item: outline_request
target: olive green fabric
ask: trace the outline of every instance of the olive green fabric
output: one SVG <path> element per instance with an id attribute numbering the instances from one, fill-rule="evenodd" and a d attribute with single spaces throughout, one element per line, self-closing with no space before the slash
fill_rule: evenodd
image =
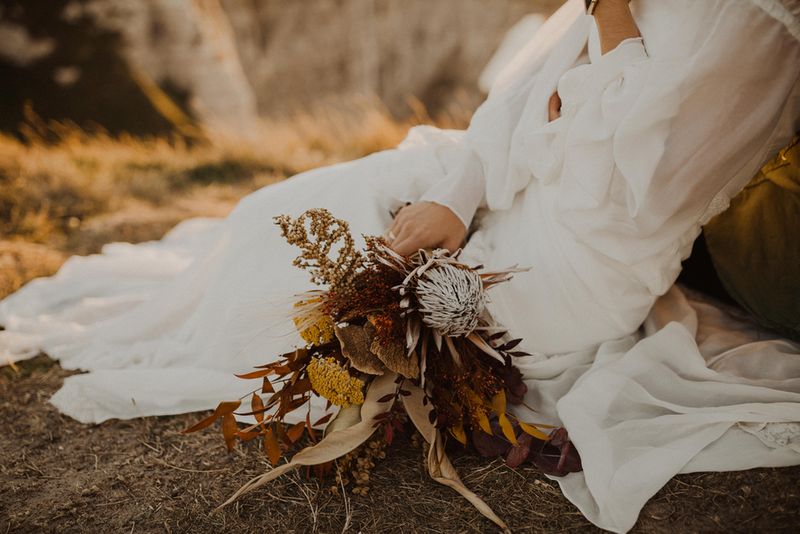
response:
<path id="1" fill-rule="evenodd" d="M 797 136 L 793 142 L 764 167 L 746 187 L 732 200 L 730 208 L 710 221 L 704 228 L 706 244 L 719 279 L 730 296 L 753 315 L 757 321 L 787 337 L 800 341 L 800 144 Z"/>

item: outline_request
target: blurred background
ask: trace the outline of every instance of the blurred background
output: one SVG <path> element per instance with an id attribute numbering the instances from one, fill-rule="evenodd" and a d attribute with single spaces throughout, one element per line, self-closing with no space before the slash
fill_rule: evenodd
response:
<path id="1" fill-rule="evenodd" d="M 69 254 L 95 252 L 110 240 L 138 241 L 157 238 L 183 218 L 201 215 L 222 216 L 249 191 L 310 168 L 352 158 L 398 144 L 412 124 L 427 123 L 462 128 L 484 97 L 499 62 L 484 71 L 500 46 L 505 58 L 533 34 L 542 20 L 563 2 L 551 0 L 0 0 L 0 269 L 0 297 L 35 275 L 48 274 Z"/>
<path id="2" fill-rule="evenodd" d="M 0 128 L 13 132 L 23 120 L 26 102 L 43 119 L 71 120 L 82 126 L 97 124 L 114 133 L 154 134 L 172 131 L 179 112 L 205 124 L 242 133 L 254 130 L 257 117 L 273 118 L 333 103 L 340 104 L 368 96 L 376 96 L 394 116 L 402 118 L 411 113 L 409 98 L 414 98 L 435 114 L 457 105 L 473 107 L 481 100 L 476 81 L 508 29 L 529 12 L 549 12 L 560 2 L 541 0 L 144 0 L 3 0 L 0 12 L 0 72 L 4 86 L 0 110 Z M 166 95 L 178 109 L 170 110 L 160 98 Z"/>

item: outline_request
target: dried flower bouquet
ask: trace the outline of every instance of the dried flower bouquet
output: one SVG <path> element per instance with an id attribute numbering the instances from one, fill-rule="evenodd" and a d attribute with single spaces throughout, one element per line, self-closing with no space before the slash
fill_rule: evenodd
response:
<path id="1" fill-rule="evenodd" d="M 193 433 L 222 418 L 222 433 L 229 449 L 239 440 L 262 439 L 273 469 L 247 483 L 225 504 L 299 466 L 313 466 L 321 473 L 329 469 L 331 462 L 352 452 L 381 427 L 388 445 L 407 417 L 430 445 L 426 464 L 433 479 L 461 493 L 483 514 L 505 530 L 508 526 L 475 494 L 464 486 L 445 453 L 445 440 L 451 438 L 485 456 L 502 456 L 512 468 L 528 460 L 548 474 L 561 475 L 580 469 L 580 460 L 564 430 L 521 421 L 510 412 L 509 405 L 522 404 L 527 390 L 513 359 L 527 354 L 515 350 L 521 339 L 510 339 L 506 330 L 492 320 L 486 309 L 487 291 L 523 269 L 512 268 L 498 272 L 483 272 L 481 267 L 470 268 L 445 250 L 421 251 L 407 258 L 394 253 L 382 237 L 365 236 L 366 250 L 358 251 L 348 225 L 323 209 L 311 209 L 295 219 L 284 215 L 275 219 L 286 241 L 302 249 L 294 264 L 310 273 L 312 282 L 321 288 L 299 296 L 292 317 L 305 345 L 241 378 L 262 379 L 261 387 L 251 394 L 251 410 L 237 415 L 252 415 L 257 423 L 241 429 L 234 416 L 242 401 L 222 402 L 213 414 L 186 431 Z M 314 394 L 327 399 L 327 407 L 337 406 L 339 410 L 311 423 L 309 401 Z M 284 449 L 289 450 L 305 434 L 314 444 L 296 453 L 287 463 L 280 464 Z M 288 413 L 306 407 L 306 420 L 286 428 L 281 424 Z M 328 422 L 324 437 L 316 428 Z"/>

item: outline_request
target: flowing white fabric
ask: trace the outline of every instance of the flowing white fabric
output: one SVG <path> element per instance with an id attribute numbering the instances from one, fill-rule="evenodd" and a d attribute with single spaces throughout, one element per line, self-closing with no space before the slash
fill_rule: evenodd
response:
<path id="1" fill-rule="evenodd" d="M 211 409 L 220 399 L 237 398 L 249 388 L 231 375 L 269 361 L 300 342 L 288 316 L 293 295 L 310 288 L 306 274 L 290 265 L 296 251 L 282 240 L 270 217 L 322 206 L 350 222 L 355 233 L 380 234 L 390 223 L 389 212 L 404 201 L 424 198 L 450 206 L 468 224 L 479 211 L 463 257 L 491 268 L 527 264 L 533 269 L 492 290 L 491 312 L 536 355 L 518 360 L 529 386 L 527 404 L 541 408 L 530 420 L 565 424 L 583 459 L 584 471 L 559 480 L 565 494 L 598 526 L 619 532 L 631 528 L 643 503 L 677 472 L 800 464 L 800 347 L 774 337 L 696 297 L 688 298 L 672 284 L 707 211 L 737 192 L 773 152 L 788 141 L 798 125 L 800 46 L 787 23 L 760 3 L 741 0 L 638 0 L 632 5 L 644 39 L 631 39 L 600 57 L 593 20 L 581 14 L 583 1 L 571 0 L 549 20 L 499 78 L 466 132 L 416 127 L 400 147 L 352 162 L 307 172 L 249 195 L 225 220 L 191 220 L 180 225 L 160 241 L 138 245 L 119 243 L 107 246 L 100 255 L 71 258 L 54 277 L 34 281 L 0 303 L 0 357 L 18 360 L 45 350 L 65 367 L 91 371 L 68 378 L 51 401 L 63 412 L 84 422 Z M 564 103 L 563 116 L 548 124 L 545 103 L 557 87 Z"/>

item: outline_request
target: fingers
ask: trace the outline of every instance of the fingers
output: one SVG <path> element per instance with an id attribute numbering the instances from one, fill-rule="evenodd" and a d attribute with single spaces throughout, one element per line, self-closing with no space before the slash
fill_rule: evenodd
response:
<path id="1" fill-rule="evenodd" d="M 418 236 L 414 233 L 407 233 L 400 237 L 391 244 L 392 249 L 397 253 L 403 256 L 408 256 L 416 252 L 421 248 L 425 248 L 425 246 L 420 240 Z"/>
<path id="2" fill-rule="evenodd" d="M 416 224 L 410 222 L 403 225 L 395 240 L 391 244 L 392 249 L 400 255 L 407 256 L 417 252 L 420 249 L 432 247 L 436 244 L 427 231 Z"/>
<path id="3" fill-rule="evenodd" d="M 453 253 L 462 246 L 463 240 L 457 237 L 450 237 L 440 244 L 440 247 L 446 249 L 450 252 Z"/>
<path id="4" fill-rule="evenodd" d="M 414 245 L 417 236 L 414 227 L 413 221 L 396 220 L 390 231 L 393 235 L 390 244 L 392 249 L 399 254 L 404 255 L 408 255 L 416 251 Z"/>
<path id="5" fill-rule="evenodd" d="M 390 228 L 388 229 L 387 234 L 390 241 L 396 241 L 403 233 L 403 229 L 407 226 L 405 223 L 395 220 Z"/>
<path id="6" fill-rule="evenodd" d="M 445 248 L 453 252 L 462 245 L 466 232 L 464 225 L 449 208 L 433 203 L 418 203 L 402 209 L 397 215 L 389 231 L 391 248 L 399 254 L 406 256 L 416 253 L 419 249 L 434 248 Z"/>
<path id="7" fill-rule="evenodd" d="M 398 234 L 403 225 L 413 218 L 409 216 L 408 206 L 404 206 L 397 211 L 391 225 L 390 230 L 396 235 Z"/>
<path id="8" fill-rule="evenodd" d="M 402 240 L 404 241 L 393 243 L 392 246 L 392 250 L 398 254 L 402 256 L 409 256 L 418 250 L 409 240 Z"/>

